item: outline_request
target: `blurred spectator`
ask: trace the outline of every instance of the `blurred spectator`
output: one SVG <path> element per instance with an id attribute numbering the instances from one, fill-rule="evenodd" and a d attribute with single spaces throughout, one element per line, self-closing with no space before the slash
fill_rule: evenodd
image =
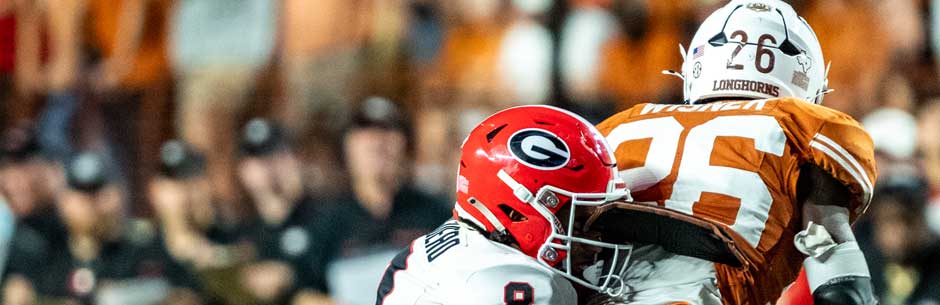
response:
<path id="1" fill-rule="evenodd" d="M 57 164 L 39 156 L 39 149 L 34 130 L 29 124 L 22 123 L 5 131 L 0 139 L 0 195 L 16 217 L 15 234 L 10 245 L 8 261 L 12 261 L 17 265 L 4 271 L 4 290 L 2 298 L 6 304 L 24 304 L 34 298 L 34 292 L 28 281 L 21 275 L 17 275 L 17 270 L 28 270 L 36 266 L 26 264 L 19 257 L 34 257 L 53 250 L 52 244 L 64 244 L 64 228 L 54 208 L 54 197 L 64 182 L 64 175 Z"/>
<path id="2" fill-rule="evenodd" d="M 681 80 L 660 74 L 663 69 L 680 70 L 682 62 L 682 57 L 676 42 L 686 46 L 691 37 L 687 34 L 694 30 L 700 21 L 693 18 L 693 8 L 698 8 L 702 12 L 709 12 L 713 10 L 704 7 L 708 5 L 708 1 L 612 1 L 609 11 L 617 18 L 618 31 L 601 46 L 601 63 L 598 69 L 598 85 L 604 98 L 613 99 L 619 110 L 643 102 L 680 103 L 682 98 Z M 606 1 L 580 1 L 602 3 Z"/>
<path id="3" fill-rule="evenodd" d="M 372 99 L 360 112 L 345 137 L 344 148 L 346 163 L 351 179 L 348 193 L 326 208 L 321 215 L 323 220 L 318 226 L 323 250 L 328 252 L 326 256 L 333 260 L 362 256 L 388 249 L 400 249 L 406 247 L 412 239 L 432 229 L 450 216 L 449 204 L 439 199 L 417 190 L 410 186 L 407 180 L 409 160 L 408 130 L 397 109 L 389 101 Z M 374 270 L 357 270 L 356 274 L 347 274 L 346 276 L 374 275 L 376 288 L 384 265 L 380 265 Z M 359 287 L 366 290 L 371 287 Z"/>
<path id="4" fill-rule="evenodd" d="M 618 111 L 638 103 L 647 102 L 680 103 L 682 98 L 677 92 L 681 92 L 681 82 L 660 73 L 664 69 L 678 70 L 682 62 L 676 43 L 688 40 L 683 36 L 690 9 L 695 5 L 690 2 L 641 1 L 570 0 L 571 12 L 566 16 L 560 35 L 560 71 L 565 92 L 572 102 L 571 108 L 592 121 L 599 121 Z"/>
<path id="5" fill-rule="evenodd" d="M 883 75 L 877 88 L 877 94 L 876 98 L 882 107 L 898 109 L 909 113 L 915 110 L 917 105 L 916 92 L 913 85 L 908 77 L 901 71 L 893 70 Z M 879 110 L 876 108 L 869 111 L 873 112 Z"/>
<path id="6" fill-rule="evenodd" d="M 348 1 L 326 0 L 317 1 L 288 0 L 280 2 L 279 45 L 277 49 L 277 71 L 283 100 L 275 101 L 264 114 L 271 116 L 284 128 L 285 136 L 295 147 L 295 152 L 303 164 L 305 185 L 314 193 L 335 193 L 344 186 L 339 145 L 343 131 L 351 119 L 351 105 L 366 92 L 385 91 L 404 94 L 399 87 L 411 79 L 400 74 L 403 65 L 399 42 L 404 32 L 406 8 L 410 1 L 396 0 L 364 0 Z"/>
<path id="7" fill-rule="evenodd" d="M 9 252 L 12 257 L 34 257 L 50 250 L 53 244 L 64 244 L 65 234 L 64 226 L 55 209 L 55 197 L 65 185 L 64 175 L 59 164 L 41 156 L 34 129 L 28 123 L 21 123 L 5 131 L 0 139 L 0 193 L 16 219 L 15 231 Z M 31 267 L 21 265 L 10 269 Z"/>
<path id="8" fill-rule="evenodd" d="M 0 193 L 4 194 L 12 211 L 21 221 L 38 227 L 37 229 L 55 227 L 49 224 L 54 214 L 51 207 L 55 195 L 64 185 L 64 176 L 59 165 L 42 155 L 38 142 L 35 129 L 28 122 L 22 122 L 4 131 L 0 140 Z"/>
<path id="9" fill-rule="evenodd" d="M 259 216 L 259 221 L 252 230 L 254 244 L 259 260 L 244 267 L 241 278 L 244 287 L 258 302 L 266 304 L 289 304 L 292 299 L 295 305 L 301 299 L 317 299 L 328 301 L 322 266 L 323 257 L 318 257 L 321 245 L 315 232 L 315 224 L 324 219 L 316 213 L 321 208 L 312 195 L 304 190 L 301 174 L 301 165 L 286 141 L 283 129 L 269 121 L 262 119 L 253 119 L 246 124 L 241 137 L 242 157 L 239 168 L 239 177 Z"/>
<path id="10" fill-rule="evenodd" d="M 541 23 L 553 3 L 548 0 L 513 0 L 511 8 L 511 21 L 507 28 L 502 41 L 497 60 L 497 68 L 500 84 L 507 94 L 501 97 L 501 108 L 515 105 L 547 103 L 552 90 L 551 85 L 551 76 L 553 49 L 552 38 L 547 28 Z"/>
<path id="11" fill-rule="evenodd" d="M 878 152 L 880 172 L 894 162 L 909 162 L 913 160 L 915 152 L 917 148 L 918 130 L 916 118 L 907 112 L 897 108 L 880 108 L 865 116 L 861 121 L 867 131 L 872 138 L 876 152 Z"/>
<path id="12" fill-rule="evenodd" d="M 174 299 L 165 301 L 175 304 L 192 304 L 198 301 L 190 286 L 192 282 L 185 271 L 164 252 L 153 226 L 144 220 L 132 221 L 126 217 L 125 203 L 121 201 L 120 189 L 112 182 L 106 165 L 100 156 L 92 153 L 84 153 L 75 157 L 67 166 L 66 175 L 68 186 L 56 199 L 56 208 L 65 225 L 65 239 L 48 239 L 41 242 L 33 241 L 33 245 L 42 246 L 25 253 L 12 253 L 9 275 L 3 290 L 5 304 L 32 304 L 37 302 L 51 304 L 152 304 L 160 302 L 172 295 Z M 175 291 L 187 291 L 182 293 L 171 293 Z"/>
<path id="13" fill-rule="evenodd" d="M 603 46 L 619 34 L 616 17 L 609 11 L 605 9 L 605 5 L 609 5 L 611 1 L 569 1 L 572 5 L 571 10 L 564 20 L 559 39 L 559 71 L 564 91 L 572 102 L 571 107 L 578 113 L 583 115 L 590 121 L 599 122 L 615 112 L 615 105 L 601 88 L 601 71 L 604 65 L 603 58 Z M 628 69 L 619 73 L 631 73 Z"/>
<path id="14" fill-rule="evenodd" d="M 244 241 L 248 236 L 246 224 L 239 219 L 226 218 L 220 211 L 219 203 L 211 197 L 211 187 L 205 172 L 205 157 L 191 146 L 179 140 L 170 140 L 162 146 L 160 155 L 161 163 L 160 174 L 150 181 L 150 197 L 166 248 L 175 259 L 185 264 L 191 272 L 198 275 L 206 294 L 205 298 L 229 304 L 251 304 L 252 300 L 248 294 L 240 288 L 237 273 L 241 265 L 254 258 L 253 248 Z"/>
<path id="15" fill-rule="evenodd" d="M 890 29 L 888 45 L 890 46 L 892 57 L 904 60 L 915 60 L 921 51 L 928 42 L 924 41 L 925 35 L 925 26 L 924 19 L 927 14 L 921 7 L 921 1 L 899 0 L 882 0 L 878 1 L 870 1 L 874 4 L 874 8 L 878 13 L 874 16 L 879 19 L 875 22 L 881 25 L 885 29 Z"/>
<path id="16" fill-rule="evenodd" d="M 144 188 L 145 179 L 153 175 L 158 167 L 156 156 L 162 141 L 168 136 L 169 124 L 169 86 L 170 75 L 166 52 L 167 20 L 172 0 L 83 0 L 88 2 L 89 37 L 88 43 L 98 57 L 88 76 L 88 84 L 92 90 L 92 95 L 102 126 L 98 127 L 103 134 L 93 136 L 105 138 L 109 151 L 120 166 L 121 176 L 126 178 L 127 189 L 131 200 L 135 204 L 145 199 Z M 89 124 L 87 119 L 79 126 Z"/>
<path id="17" fill-rule="evenodd" d="M 72 146 L 68 123 L 78 107 L 77 91 L 80 79 L 81 60 L 84 54 L 82 50 L 82 21 L 86 13 L 85 0 L 66 0 L 62 1 L 14 1 L 15 35 L 13 51 L 14 67 L 14 81 L 16 92 L 15 107 L 10 107 L 10 117 L 15 120 L 32 119 L 38 110 L 38 99 L 45 99 L 45 104 L 38 121 L 39 141 L 51 156 L 63 161 L 71 155 Z"/>
<path id="18" fill-rule="evenodd" d="M 3 1 L 0 5 L 0 106 L 3 109 L 12 109 L 13 98 L 14 94 L 14 77 L 15 49 L 16 18 L 14 1 Z M 0 127 L 6 127 L 9 113 L 5 111 L 0 114 Z"/>
<path id="19" fill-rule="evenodd" d="M 176 117 L 182 138 L 206 154 L 207 175 L 211 184 L 212 195 L 225 204 L 220 208 L 231 210 L 236 202 L 235 162 L 237 119 L 242 113 L 260 70 L 270 61 L 274 46 L 277 23 L 278 1 L 227 0 L 177 1 L 171 20 L 170 41 L 172 45 L 171 58 L 179 79 Z"/>
<path id="20" fill-rule="evenodd" d="M 497 60 L 503 35 L 507 26 L 507 15 L 502 2 L 498 0 L 458 0 L 446 3 L 445 18 L 449 21 L 440 56 L 437 63 L 438 71 L 428 77 L 427 81 L 432 82 L 439 89 L 443 89 L 442 96 L 429 96 L 428 106 L 442 106 L 463 109 L 477 107 L 494 107 L 493 103 L 501 97 L 500 87 L 496 76 Z M 435 105 L 445 101 L 446 105 Z"/>
<path id="21" fill-rule="evenodd" d="M 918 142 L 928 183 L 932 191 L 932 201 L 927 210 L 928 220 L 928 224 L 935 235 L 940 236 L 940 99 L 935 99 L 927 102 L 921 109 L 918 119 L 919 128 L 920 132 Z"/>
<path id="22" fill-rule="evenodd" d="M 278 115 L 293 136 L 303 135 L 311 127 L 317 127 L 335 134 L 339 132 L 336 128 L 344 126 L 350 116 L 348 107 L 351 103 L 355 77 L 362 59 L 361 48 L 366 38 L 368 16 L 371 12 L 370 1 L 322 0 L 318 1 L 296 0 L 284 0 L 281 9 L 281 34 L 282 44 L 279 50 L 279 61 L 285 92 L 285 105 Z"/>
<path id="23" fill-rule="evenodd" d="M 437 194 L 450 194 L 447 181 L 454 181 L 456 171 L 448 168 L 457 161 L 457 147 L 468 131 L 462 131 L 464 125 L 474 126 L 488 115 L 506 106 L 531 102 L 516 100 L 519 96 L 507 89 L 527 90 L 520 88 L 508 88 L 518 81 L 509 79 L 521 71 L 512 67 L 500 65 L 524 50 L 509 48 L 519 47 L 518 39 L 530 40 L 535 45 L 524 45 L 526 49 L 537 50 L 544 46 L 539 27 L 521 11 L 507 6 L 507 2 L 499 0 L 456 0 L 440 2 L 443 36 L 438 56 L 428 67 L 421 65 L 416 69 L 419 89 L 416 93 L 417 107 L 415 115 L 415 143 L 416 187 Z M 545 86 L 542 82 L 544 75 L 537 75 L 538 65 L 543 64 L 543 54 L 526 54 L 530 66 L 538 79 L 528 83 L 536 91 Z M 514 20 L 519 27 L 512 37 L 507 36 L 508 30 Z"/>
<path id="24" fill-rule="evenodd" d="M 918 119 L 920 132 L 918 141 L 920 150 L 924 159 L 926 175 L 931 186 L 935 191 L 940 191 L 940 99 L 934 99 L 925 104 L 921 109 Z"/>
<path id="25" fill-rule="evenodd" d="M 827 63 L 831 62 L 831 69 L 828 76 L 829 86 L 840 92 L 826 97 L 824 103 L 829 107 L 848 113 L 857 117 L 877 107 L 877 87 L 883 76 L 889 70 L 893 56 L 890 35 L 882 22 L 871 22 L 880 19 L 877 9 L 878 1 L 863 1 L 832 0 L 828 1 L 810 1 L 806 11 L 802 12 L 817 34 Z M 851 27 L 844 26 L 851 23 Z"/>
<path id="26" fill-rule="evenodd" d="M 444 34 L 443 23 L 439 2 L 423 0 L 425 1 L 411 1 L 411 7 L 412 17 L 407 36 L 406 52 L 412 65 L 417 67 L 418 73 L 425 72 L 421 69 L 427 69 L 434 61 L 439 54 Z"/>
<path id="27" fill-rule="evenodd" d="M 940 282 L 940 241 L 927 229 L 924 211 L 927 201 L 927 187 L 925 181 L 916 175 L 916 168 L 906 173 L 897 172 L 886 176 L 878 183 L 879 187 L 872 201 L 870 213 L 874 241 L 877 251 L 869 251 L 866 255 L 871 263 L 873 279 L 877 287 L 882 287 L 881 302 L 885 304 L 936 304 L 940 299 L 937 288 Z"/>

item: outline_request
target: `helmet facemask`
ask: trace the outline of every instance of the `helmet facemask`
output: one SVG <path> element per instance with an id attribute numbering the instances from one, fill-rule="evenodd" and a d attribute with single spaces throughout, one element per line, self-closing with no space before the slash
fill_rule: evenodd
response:
<path id="1" fill-rule="evenodd" d="M 614 178 L 608 184 L 606 192 L 600 193 L 575 193 L 550 185 L 545 185 L 533 196 L 524 194 L 529 191 L 502 170 L 497 176 L 512 188 L 519 197 L 530 205 L 551 224 L 551 232 L 539 248 L 535 257 L 538 262 L 558 274 L 583 286 L 612 295 L 617 295 L 626 287 L 620 277 L 625 271 L 632 252 L 633 245 L 607 243 L 591 237 L 581 236 L 580 224 L 590 216 L 590 212 L 593 208 L 615 200 L 630 200 L 629 191 L 625 188 L 625 184 L 612 168 Z M 587 255 L 591 264 L 605 266 L 594 276 L 580 276 L 576 273 L 582 270 L 580 262 L 572 259 L 584 260 Z M 595 264 L 594 257 L 602 250 L 612 252 L 612 260 L 616 263 Z M 557 214 L 551 212 L 558 207 Z M 581 251 L 594 253 L 586 253 L 582 255 Z M 561 219 L 557 215 L 566 216 Z"/>

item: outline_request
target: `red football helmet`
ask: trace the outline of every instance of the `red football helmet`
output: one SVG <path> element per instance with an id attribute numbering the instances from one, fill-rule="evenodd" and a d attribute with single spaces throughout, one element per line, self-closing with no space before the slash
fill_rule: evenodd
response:
<path id="1" fill-rule="evenodd" d="M 619 177 L 612 152 L 602 135 L 593 125 L 575 114 L 559 108 L 547 106 L 520 106 L 501 111 L 486 119 L 475 128 L 463 143 L 458 175 L 455 216 L 473 222 L 493 235 L 511 238 L 523 252 L 566 277 L 583 285 L 601 291 L 610 291 L 622 272 L 614 274 L 614 266 L 603 278 L 603 283 L 591 283 L 572 275 L 571 257 L 568 253 L 573 243 L 584 243 L 592 246 L 614 249 L 615 256 L 630 252 L 630 245 L 615 245 L 572 235 L 577 206 L 595 206 L 614 200 L 629 198 L 629 194 Z M 555 215 L 564 208 L 570 208 L 566 228 Z"/>

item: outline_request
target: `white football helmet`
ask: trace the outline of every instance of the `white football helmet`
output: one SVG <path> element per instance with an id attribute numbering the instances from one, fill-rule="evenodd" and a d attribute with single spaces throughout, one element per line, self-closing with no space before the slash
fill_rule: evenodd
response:
<path id="1" fill-rule="evenodd" d="M 830 91 L 827 87 L 828 67 L 824 65 L 822 51 L 815 33 L 806 21 L 797 14 L 790 5 L 778 0 L 734 0 L 710 15 L 698 29 L 688 50 L 683 50 L 684 61 L 681 76 L 684 81 L 684 97 L 688 103 L 694 104 L 703 100 L 718 98 L 759 98 L 796 97 L 819 105 L 824 94 Z"/>

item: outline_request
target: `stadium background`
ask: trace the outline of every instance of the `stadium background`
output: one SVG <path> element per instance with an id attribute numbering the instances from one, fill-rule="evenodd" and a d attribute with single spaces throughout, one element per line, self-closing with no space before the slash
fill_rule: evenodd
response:
<path id="1" fill-rule="evenodd" d="M 368 281 L 377 281 L 389 254 L 449 216 L 458 146 L 469 129 L 493 111 L 520 104 L 549 104 L 565 107 L 596 121 L 640 102 L 681 103 L 681 81 L 659 71 L 681 68 L 678 44 L 687 44 L 699 21 L 725 1 L 577 0 L 0 0 L 0 121 L 3 155 L 0 159 L 0 193 L 18 221 L 3 286 L 4 304 L 66 304 L 70 302 L 108 304 L 328 304 L 330 296 L 341 303 L 369 304 L 375 293 Z M 919 287 L 940 286 L 940 199 L 940 0 L 820 0 L 790 2 L 816 30 L 831 68 L 829 85 L 836 90 L 823 103 L 860 119 L 875 139 L 879 161 L 878 192 L 867 215 L 857 225 L 883 304 L 902 304 L 924 299 L 940 302 L 936 289 L 924 296 Z M 91 246 L 73 241 L 90 236 Z"/>

